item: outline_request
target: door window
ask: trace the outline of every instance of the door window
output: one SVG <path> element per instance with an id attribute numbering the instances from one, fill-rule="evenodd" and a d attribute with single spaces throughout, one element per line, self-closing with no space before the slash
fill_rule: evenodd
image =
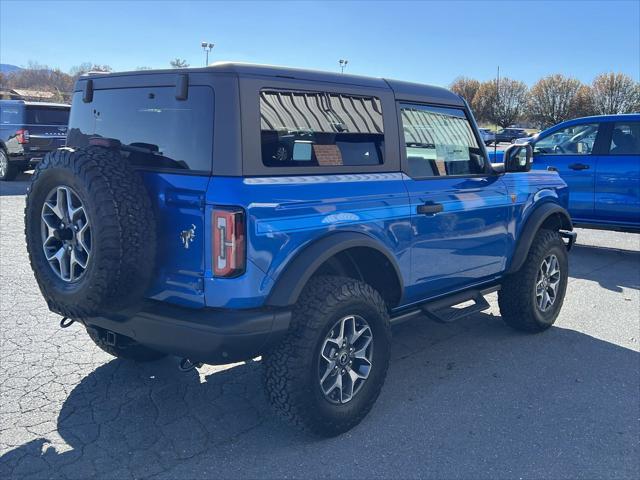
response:
<path id="1" fill-rule="evenodd" d="M 587 155 L 591 154 L 597 136 L 599 124 L 583 124 L 569 127 L 557 131 L 552 134 L 538 140 L 534 146 L 534 154 L 555 155 Z"/>
<path id="2" fill-rule="evenodd" d="M 402 104 L 401 109 L 401 114 L 408 168 L 409 174 L 415 178 L 480 174 L 484 172 L 484 157 L 465 113 L 462 109 Z"/>
<path id="3" fill-rule="evenodd" d="M 609 149 L 609 154 L 614 155 L 640 155 L 640 122 L 616 122 L 613 128 L 611 141 Z"/>

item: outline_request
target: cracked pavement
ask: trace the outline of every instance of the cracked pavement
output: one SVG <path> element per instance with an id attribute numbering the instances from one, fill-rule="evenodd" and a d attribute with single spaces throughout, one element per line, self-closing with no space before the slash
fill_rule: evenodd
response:
<path id="1" fill-rule="evenodd" d="M 282 424 L 271 412 L 261 389 L 261 365 L 258 361 L 179 373 L 174 357 L 143 365 L 115 359 L 95 347 L 79 324 L 63 330 L 58 325 L 60 318 L 47 310 L 28 264 L 23 235 L 23 206 L 28 174 L 17 182 L 0 183 L 0 478 L 13 478 L 271 478 L 640 478 L 640 235 L 579 230 L 579 243 L 571 254 L 570 281 L 564 307 L 555 327 L 540 335 L 525 335 L 507 329 L 501 322 L 494 295 L 490 297 L 491 310 L 445 326 L 417 318 L 394 329 L 393 359 L 383 392 L 369 416 L 355 430 L 335 439 L 317 439 Z"/>

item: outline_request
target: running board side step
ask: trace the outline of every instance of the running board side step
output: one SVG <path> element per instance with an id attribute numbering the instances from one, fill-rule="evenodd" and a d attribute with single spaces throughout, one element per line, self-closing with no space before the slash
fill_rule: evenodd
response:
<path id="1" fill-rule="evenodd" d="M 403 313 L 391 319 L 392 324 L 398 324 L 422 314 L 428 318 L 439 323 L 450 323 L 475 313 L 483 311 L 491 307 L 483 296 L 499 290 L 499 286 L 493 287 L 481 290 L 470 290 L 426 303 L 418 309 Z M 456 307 L 456 306 L 470 301 L 474 302 L 472 304 L 464 307 Z"/>
<path id="2" fill-rule="evenodd" d="M 461 301 L 455 301 L 455 303 L 451 303 L 451 299 L 445 299 L 440 302 L 436 302 L 425 305 L 422 309 L 423 313 L 432 320 L 439 323 L 450 323 L 472 314 L 480 312 L 490 308 L 490 306 L 484 297 L 480 292 L 476 292 L 471 298 L 466 298 Z M 455 308 L 459 304 L 468 302 L 470 301 L 474 302 L 469 306 Z"/>

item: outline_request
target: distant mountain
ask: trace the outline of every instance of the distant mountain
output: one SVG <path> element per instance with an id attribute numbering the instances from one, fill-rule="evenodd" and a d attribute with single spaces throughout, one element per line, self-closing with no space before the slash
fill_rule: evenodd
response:
<path id="1" fill-rule="evenodd" d="M 0 73 L 6 74 L 21 70 L 22 70 L 22 68 L 14 65 L 8 64 L 1 64 L 0 62 Z"/>

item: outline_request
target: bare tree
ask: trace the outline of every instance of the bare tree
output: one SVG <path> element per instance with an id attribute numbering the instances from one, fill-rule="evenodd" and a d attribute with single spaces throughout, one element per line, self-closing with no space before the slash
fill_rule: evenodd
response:
<path id="1" fill-rule="evenodd" d="M 455 93 L 459 95 L 467 101 L 470 106 L 472 106 L 476 95 L 480 86 L 480 82 L 477 80 L 462 76 L 456 78 L 451 84 L 449 88 Z"/>
<path id="2" fill-rule="evenodd" d="M 531 88 L 529 99 L 529 115 L 532 120 L 544 127 L 550 126 L 572 118 L 577 97 L 582 85 L 580 81 L 575 79 L 566 77 L 560 74 L 554 74 L 541 79 Z"/>
<path id="3" fill-rule="evenodd" d="M 72 67 L 69 72 L 69 75 L 75 78 L 77 78 L 82 75 L 89 72 L 111 72 L 112 68 L 108 65 L 104 65 L 96 64 L 89 62 L 84 62 L 79 65 Z"/>
<path id="4" fill-rule="evenodd" d="M 629 76 L 621 73 L 604 73 L 599 75 L 593 80 L 591 88 L 593 101 L 595 110 L 598 114 L 618 114 L 636 112 L 640 112 L 640 83 L 636 82 Z"/>
<path id="5" fill-rule="evenodd" d="M 524 113 L 528 98 L 528 90 L 526 85 L 522 82 L 506 78 L 502 78 L 499 83 L 495 80 L 488 81 L 481 84 L 474 98 L 474 109 L 479 118 L 490 121 L 504 128 L 509 126 L 516 122 Z"/>
<path id="6" fill-rule="evenodd" d="M 51 92 L 61 98 L 67 93 L 71 91 L 73 86 L 73 81 L 72 77 L 58 69 L 52 69 L 45 65 L 41 65 L 34 62 L 30 62 L 26 68 L 7 74 L 2 85 L 8 88 L 18 88 Z"/>
<path id="7" fill-rule="evenodd" d="M 91 71 L 92 67 L 93 64 L 89 62 L 84 62 L 79 65 L 73 67 L 69 70 L 69 74 L 73 77 L 78 77 L 85 73 Z"/>
<path id="8" fill-rule="evenodd" d="M 570 118 L 574 118 L 595 115 L 596 112 L 591 86 L 582 84 L 578 91 L 571 106 Z"/>
<path id="9" fill-rule="evenodd" d="M 189 65 L 186 60 L 178 58 L 175 58 L 169 62 L 172 68 L 184 68 L 189 67 Z"/>

